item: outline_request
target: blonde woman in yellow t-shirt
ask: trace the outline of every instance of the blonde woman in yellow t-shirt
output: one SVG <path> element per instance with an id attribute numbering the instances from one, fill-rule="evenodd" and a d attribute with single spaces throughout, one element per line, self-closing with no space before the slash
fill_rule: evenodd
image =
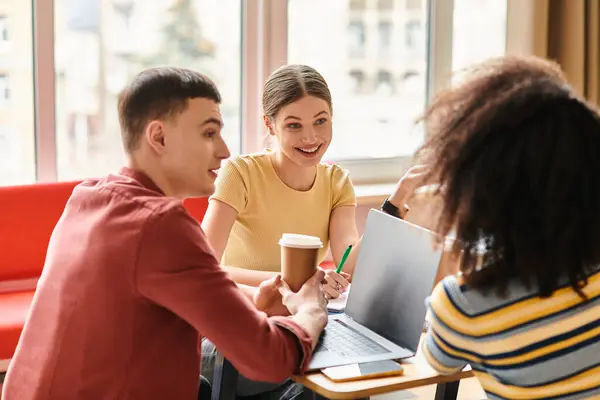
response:
<path id="1" fill-rule="evenodd" d="M 280 252 L 278 241 L 283 233 L 298 233 L 320 237 L 324 245 L 319 255 L 319 262 L 323 261 L 330 246 L 333 259 L 337 264 L 348 246 L 357 244 L 359 238 L 355 221 L 356 198 L 348 173 L 336 165 L 328 165 L 320 162 L 332 139 L 332 108 L 330 91 L 323 77 L 311 67 L 300 65 L 287 65 L 276 70 L 265 83 L 263 95 L 264 122 L 269 134 L 276 138 L 278 149 L 232 158 L 221 167 L 216 184 L 216 192 L 211 198 L 202 226 L 213 248 L 234 281 L 243 284 L 256 286 L 280 272 Z M 346 289 L 349 277 L 347 273 L 337 274 L 333 271 L 327 271 L 324 289 L 328 297 L 335 298 Z M 352 273 L 353 265 L 350 259 L 346 272 Z"/>
<path id="2" fill-rule="evenodd" d="M 216 183 L 216 192 L 211 198 L 202 226 L 216 254 L 234 281 L 241 284 L 256 286 L 280 272 L 280 252 L 278 241 L 283 233 L 298 233 L 320 237 L 324 245 L 319 255 L 319 262 L 323 261 L 329 248 L 336 266 L 349 245 L 354 245 L 341 275 L 332 270 L 327 271 L 324 289 L 328 298 L 336 298 L 347 288 L 349 277 L 353 272 L 360 243 L 355 221 L 356 199 L 352 183 L 347 172 L 338 166 L 321 163 L 322 158 L 332 139 L 332 99 L 327 83 L 315 69 L 304 65 L 286 65 L 273 72 L 264 85 L 262 101 L 265 125 L 269 134 L 277 140 L 277 149 L 233 158 L 222 165 Z M 384 209 L 401 209 L 405 198 L 413 189 L 411 185 L 421 173 L 414 168 L 403 178 Z"/>

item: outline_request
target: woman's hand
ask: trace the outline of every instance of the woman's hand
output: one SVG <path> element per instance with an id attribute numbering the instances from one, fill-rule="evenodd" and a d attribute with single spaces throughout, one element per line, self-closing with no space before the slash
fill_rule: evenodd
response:
<path id="1" fill-rule="evenodd" d="M 325 276 L 323 284 L 323 288 L 325 295 L 327 299 L 334 299 L 339 297 L 343 293 L 347 290 L 351 276 L 343 271 L 339 275 L 333 270 L 325 270 Z"/>
<path id="2" fill-rule="evenodd" d="M 389 202 L 400 209 L 406 204 L 416 188 L 425 184 L 423 180 L 425 176 L 429 171 L 429 167 L 426 165 L 418 165 L 410 168 L 399 181 L 394 191 L 389 198 Z"/>

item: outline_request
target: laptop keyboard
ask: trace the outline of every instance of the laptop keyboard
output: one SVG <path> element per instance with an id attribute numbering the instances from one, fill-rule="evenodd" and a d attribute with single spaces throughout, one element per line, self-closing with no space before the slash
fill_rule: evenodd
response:
<path id="1" fill-rule="evenodd" d="M 315 352 L 324 351 L 331 351 L 345 357 L 356 356 L 366 356 L 380 354 L 389 353 L 389 350 L 383 347 L 367 337 L 360 333 L 343 322 L 339 320 L 331 320 L 326 327 L 318 342 Z"/>

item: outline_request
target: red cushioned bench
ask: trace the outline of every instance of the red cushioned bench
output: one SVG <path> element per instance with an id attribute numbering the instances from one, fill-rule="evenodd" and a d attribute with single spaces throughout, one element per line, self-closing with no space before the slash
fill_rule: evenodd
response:
<path id="1" fill-rule="evenodd" d="M 49 238 L 74 188 L 79 182 L 58 182 L 18 186 L 0 187 L 0 361 L 10 359 L 13 354 L 25 321 L 38 279 L 43 268 Z M 185 200 L 185 205 L 192 216 L 201 222 L 207 207 L 207 198 Z"/>
<path id="2" fill-rule="evenodd" d="M 11 358 L 21 332 L 37 282 L 42 270 L 47 246 L 51 233 L 63 210 L 67 200 L 77 182 L 64 182 L 60 183 L 0 187 L 0 338 L 0 360 Z"/>
<path id="3" fill-rule="evenodd" d="M 35 289 L 43 268 L 48 242 L 55 225 L 60 217 L 73 189 L 79 182 L 58 182 L 29 185 L 0 187 L 0 373 L 5 367 L 3 360 L 9 360 L 13 355 L 28 312 Z M 203 219 L 208 203 L 207 198 L 188 199 L 183 203 L 192 216 L 199 221 Z M 326 268 L 333 268 L 332 262 L 326 262 L 321 265 Z"/>

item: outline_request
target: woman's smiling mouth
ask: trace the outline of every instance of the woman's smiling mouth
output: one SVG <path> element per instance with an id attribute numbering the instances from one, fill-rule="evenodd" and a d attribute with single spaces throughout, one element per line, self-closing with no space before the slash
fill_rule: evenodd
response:
<path id="1" fill-rule="evenodd" d="M 314 157 L 318 154 L 320 149 L 322 145 L 320 144 L 315 146 L 309 147 L 305 147 L 301 148 L 299 147 L 295 147 L 296 150 L 301 154 L 306 157 L 310 158 Z"/>

